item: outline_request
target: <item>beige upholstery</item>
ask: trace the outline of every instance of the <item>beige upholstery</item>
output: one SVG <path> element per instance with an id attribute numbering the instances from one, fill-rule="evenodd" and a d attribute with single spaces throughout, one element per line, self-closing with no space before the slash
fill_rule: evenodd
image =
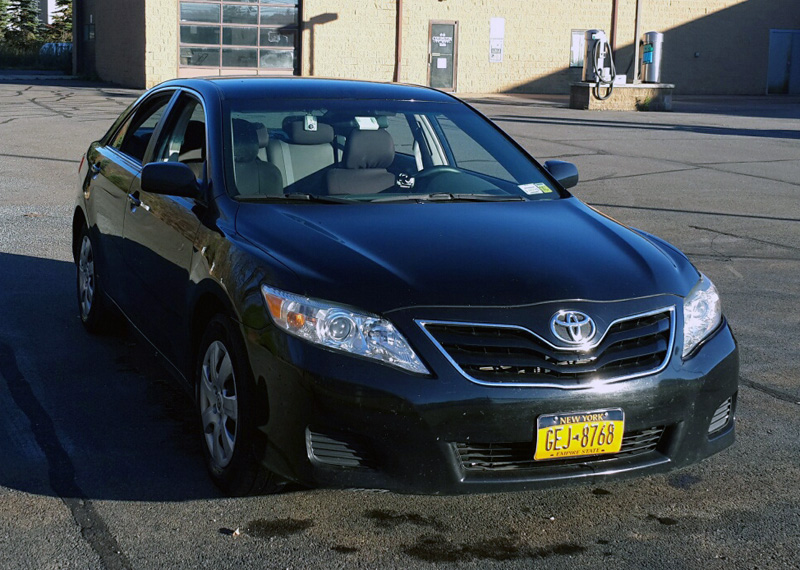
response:
<path id="1" fill-rule="evenodd" d="M 334 160 L 333 142 L 333 129 L 328 125 L 320 123 L 316 132 L 302 131 L 302 120 L 294 120 L 286 123 L 283 128 L 288 133 L 289 141 L 270 139 L 267 145 L 266 150 L 268 161 L 280 170 L 283 181 L 285 187 L 294 183 L 333 164 Z"/>

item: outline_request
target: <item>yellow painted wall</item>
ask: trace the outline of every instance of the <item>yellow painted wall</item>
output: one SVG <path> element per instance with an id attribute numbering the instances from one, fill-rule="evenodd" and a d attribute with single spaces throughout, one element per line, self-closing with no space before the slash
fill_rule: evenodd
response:
<path id="1" fill-rule="evenodd" d="M 178 70 L 178 23 L 179 13 L 177 1 L 169 0 L 146 0 L 145 7 L 145 15 L 146 29 L 145 33 L 146 45 L 144 60 L 147 88 L 177 76 Z"/>
<path id="2" fill-rule="evenodd" d="M 404 0 L 401 81 L 424 84 L 428 81 L 428 33 L 430 20 L 454 20 L 459 25 L 457 92 L 518 91 L 567 93 L 569 83 L 580 79 L 580 69 L 569 67 L 571 30 L 597 28 L 611 34 L 612 0 Z M 640 32 L 659 31 L 665 34 L 662 81 L 676 83 L 678 93 L 764 93 L 770 28 L 800 28 L 800 8 L 785 0 L 642 0 Z M 302 75 L 387 80 L 393 79 L 395 52 L 396 0 L 304 0 Z M 632 69 L 636 0 L 619 0 L 617 31 L 617 71 L 632 77 Z M 504 57 L 501 63 L 489 63 L 490 18 L 505 17 Z"/>

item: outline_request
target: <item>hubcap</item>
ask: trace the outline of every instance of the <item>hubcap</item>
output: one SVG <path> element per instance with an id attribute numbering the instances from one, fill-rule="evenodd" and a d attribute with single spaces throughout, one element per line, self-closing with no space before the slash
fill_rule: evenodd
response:
<path id="1" fill-rule="evenodd" d="M 78 284 L 79 302 L 81 313 L 81 317 L 85 320 L 88 316 L 91 310 L 95 291 L 95 280 L 93 254 L 91 241 L 88 236 L 84 236 L 82 241 L 79 255 L 78 274 Z"/>
<path id="2" fill-rule="evenodd" d="M 222 341 L 215 341 L 206 350 L 201 371 L 200 386 L 200 410 L 205 442 L 213 462 L 217 467 L 224 468 L 230 463 L 235 448 L 238 420 L 238 405 L 236 384 L 230 355 Z"/>

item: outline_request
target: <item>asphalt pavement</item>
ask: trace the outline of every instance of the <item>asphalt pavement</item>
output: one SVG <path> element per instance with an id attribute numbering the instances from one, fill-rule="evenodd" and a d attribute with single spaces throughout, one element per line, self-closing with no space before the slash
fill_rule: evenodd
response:
<path id="1" fill-rule="evenodd" d="M 476 95 L 468 99 L 542 161 L 553 158 L 576 162 L 582 179 L 573 194 L 617 220 L 653 233 L 680 247 L 716 283 L 742 352 L 736 445 L 700 464 L 669 474 L 590 487 L 578 486 L 549 491 L 450 497 L 407 496 L 358 490 L 291 490 L 280 495 L 232 499 L 221 497 L 206 476 L 190 404 L 153 359 L 153 353 L 124 330 L 111 336 L 87 336 L 77 317 L 74 268 L 70 255 L 70 225 L 80 155 L 138 95 L 137 91 L 55 78 L 0 79 L 0 568 L 430 568 L 799 568 L 800 552 L 800 276 L 800 99 L 780 98 L 678 98 L 671 113 L 570 111 L 563 97 Z"/>

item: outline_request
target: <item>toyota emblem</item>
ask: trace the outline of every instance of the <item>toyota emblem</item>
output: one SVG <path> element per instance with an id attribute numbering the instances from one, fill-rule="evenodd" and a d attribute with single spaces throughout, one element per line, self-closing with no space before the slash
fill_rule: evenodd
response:
<path id="1" fill-rule="evenodd" d="M 551 318 L 551 330 L 555 337 L 567 344 L 572 345 L 583 345 L 592 341 L 596 334 L 596 327 L 594 321 L 587 315 L 579 311 L 560 311 Z"/>

